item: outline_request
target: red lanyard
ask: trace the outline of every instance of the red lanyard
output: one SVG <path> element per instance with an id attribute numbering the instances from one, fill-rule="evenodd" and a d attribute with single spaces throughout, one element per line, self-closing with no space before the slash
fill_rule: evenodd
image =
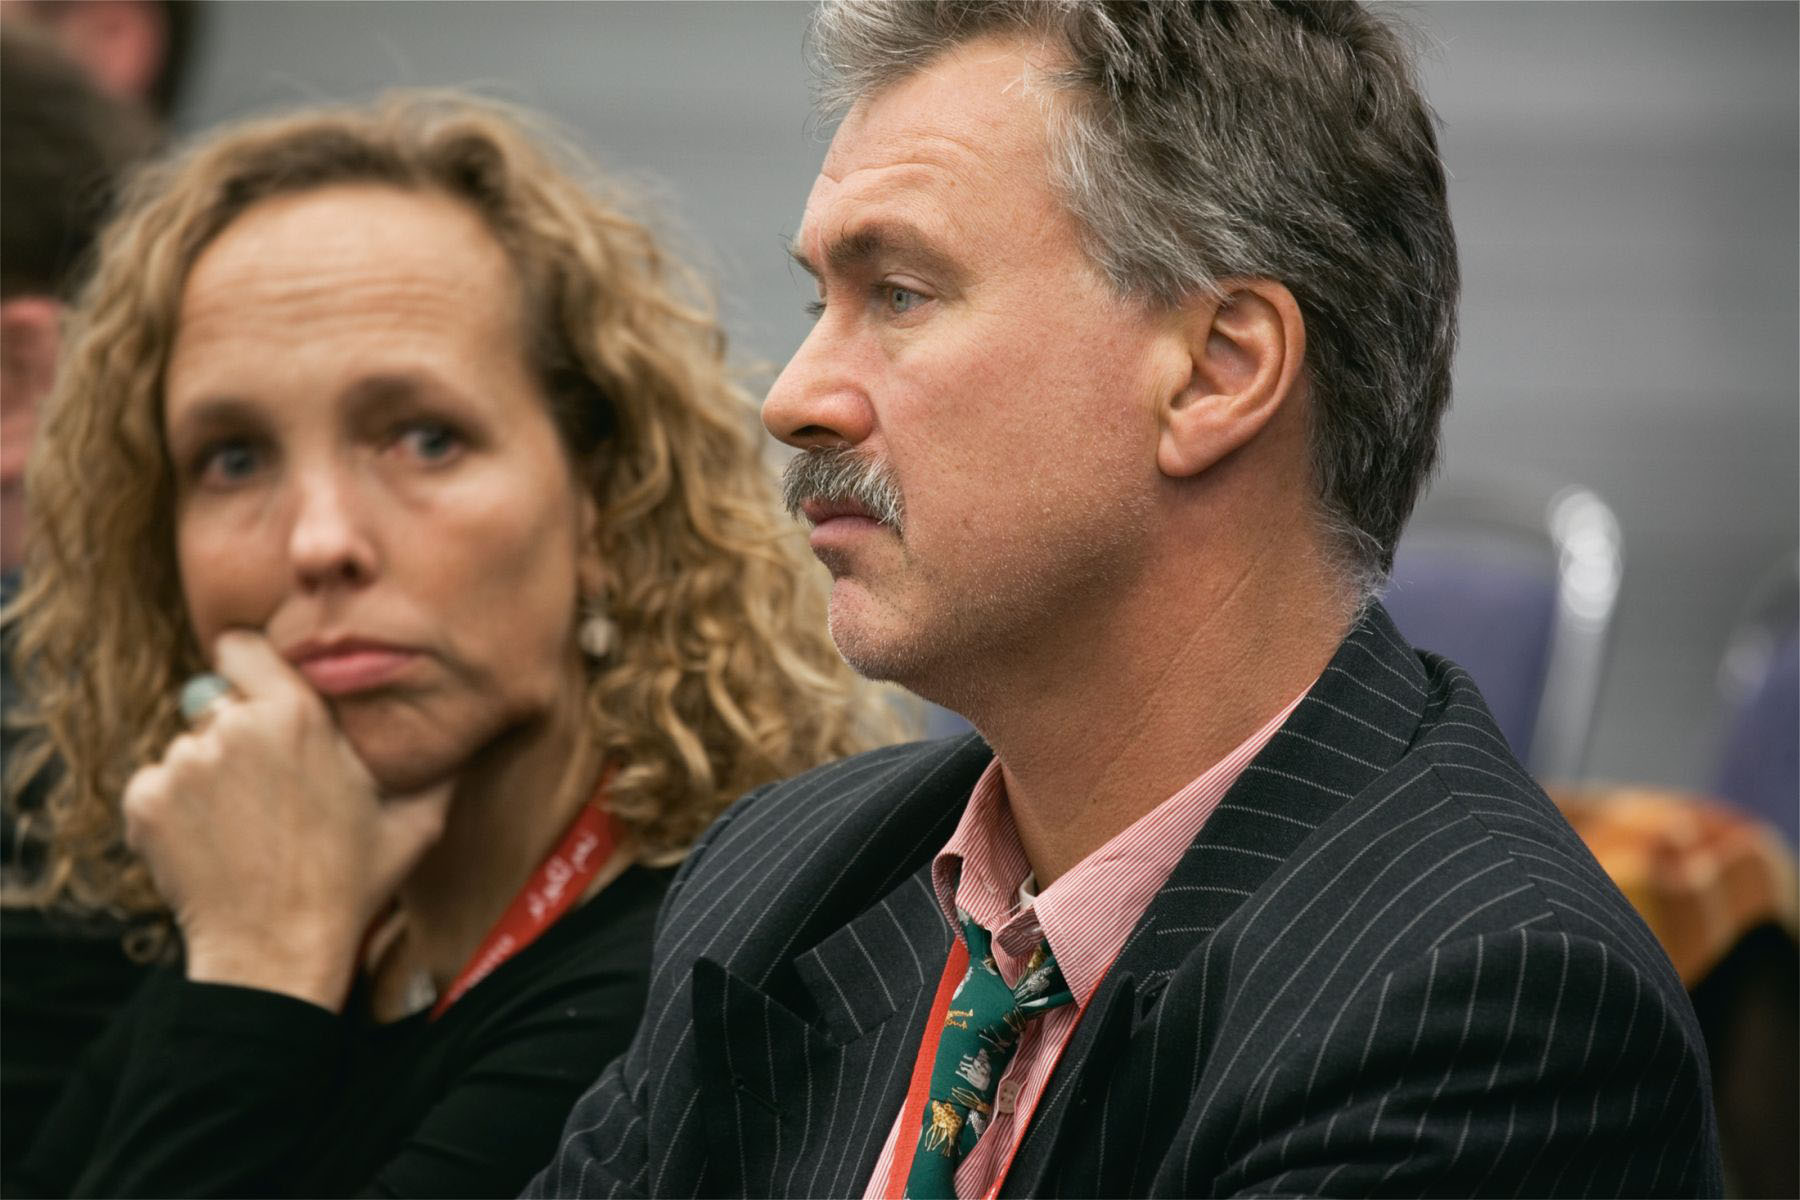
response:
<path id="1" fill-rule="evenodd" d="M 887 1200 L 903 1200 L 905 1187 L 918 1139 L 943 1026 L 943 1018 L 958 985 L 967 972 L 969 963 L 967 946 L 960 937 L 953 937 L 943 974 L 931 1007 L 900 1120 L 894 1155 L 884 1195 Z"/>
<path id="2" fill-rule="evenodd" d="M 613 772 L 607 771 L 590 802 L 585 803 L 558 843 L 486 936 L 478 949 L 434 1006 L 428 1019 L 435 1021 L 468 990 L 539 936 L 582 897 L 596 876 L 611 859 L 622 835 L 617 819 L 606 809 L 606 796 Z"/>
<path id="3" fill-rule="evenodd" d="M 903 1200 L 906 1183 L 916 1149 L 943 1026 L 942 1018 L 958 985 L 968 971 L 968 950 L 960 937 L 954 938 L 932 1006 L 901 1115 L 892 1164 L 883 1194 L 886 1200 Z M 1033 1097 L 1031 1108 L 1015 1115 L 1012 1144 L 1002 1167 L 986 1194 L 986 1200 L 995 1200 L 1023 1141 L 1040 1095 Z M 1078 1006 L 1075 1024 L 1055 1052 L 1058 1063 L 1092 996 L 1098 992 L 1097 986 Z"/>

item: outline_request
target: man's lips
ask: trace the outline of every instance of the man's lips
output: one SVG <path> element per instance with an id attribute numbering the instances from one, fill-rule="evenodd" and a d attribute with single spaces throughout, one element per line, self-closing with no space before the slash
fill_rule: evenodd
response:
<path id="1" fill-rule="evenodd" d="M 283 655 L 321 695 L 338 696 L 369 690 L 388 683 L 419 657 L 419 652 L 408 647 L 364 639 L 339 639 L 307 642 L 286 650 Z"/>
<path id="2" fill-rule="evenodd" d="M 875 516 L 864 506 L 848 499 L 834 500 L 812 499 L 801 503 L 801 511 L 810 523 L 816 527 L 829 521 L 850 518 L 876 522 Z"/>

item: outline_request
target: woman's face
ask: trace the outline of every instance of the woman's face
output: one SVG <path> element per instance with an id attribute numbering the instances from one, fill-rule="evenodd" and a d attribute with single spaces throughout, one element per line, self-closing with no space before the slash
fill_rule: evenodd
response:
<path id="1" fill-rule="evenodd" d="M 579 491 L 523 348 L 521 298 L 510 260 L 473 210 L 446 196 L 361 185 L 330 187 L 259 202 L 230 224 L 201 254 L 187 280 L 165 386 L 164 431 L 176 482 L 176 548 L 188 616 L 203 649 L 228 627 L 259 631 L 331 705 L 341 728 L 378 781 L 390 791 L 412 790 L 448 776 L 504 735 L 542 729 L 576 702 L 581 669 L 572 634 L 582 573 L 592 571 L 593 501 Z"/>

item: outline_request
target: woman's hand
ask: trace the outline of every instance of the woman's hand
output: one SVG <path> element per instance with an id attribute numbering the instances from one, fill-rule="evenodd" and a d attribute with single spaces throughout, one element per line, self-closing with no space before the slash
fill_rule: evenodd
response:
<path id="1" fill-rule="evenodd" d="M 189 979 L 236 984 L 285 993 L 338 1011 L 357 968 L 356 954 L 367 926 L 442 830 L 452 788 L 449 782 L 406 797 L 381 797 L 366 768 L 340 733 L 324 703 L 259 634 L 231 630 L 217 639 L 215 669 L 235 687 L 238 696 L 214 707 L 198 728 L 174 739 L 159 763 L 137 771 L 122 798 L 128 844 L 143 857 L 185 937 Z"/>

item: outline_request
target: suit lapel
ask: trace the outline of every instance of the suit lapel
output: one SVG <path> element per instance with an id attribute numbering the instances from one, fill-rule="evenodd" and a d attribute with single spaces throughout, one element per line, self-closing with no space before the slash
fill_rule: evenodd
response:
<path id="1" fill-rule="evenodd" d="M 928 862 L 892 893 L 836 933 L 795 960 L 795 970 L 820 1015 L 819 1026 L 833 1039 L 846 1043 L 864 1036 L 907 1005 L 918 992 L 934 990 L 953 937 L 933 894 Z"/>
<path id="2" fill-rule="evenodd" d="M 737 1160 L 716 1162 L 716 1192 L 729 1195 L 848 1195 L 862 1192 L 904 1094 L 914 1046 L 918 1043 L 951 937 L 921 871 L 832 938 L 800 957 L 795 966 L 820 1007 L 811 1020 L 711 960 L 698 962 L 694 976 L 696 1042 L 708 1130 L 715 1146 L 733 1146 Z"/>
<path id="3" fill-rule="evenodd" d="M 781 882 L 776 902 L 798 906 L 794 916 L 774 912 L 762 927 L 785 938 L 771 954 L 754 933 L 728 961 L 700 958 L 693 972 L 695 1050 L 701 1085 L 696 1103 L 714 1149 L 706 1186 L 718 1194 L 794 1195 L 861 1194 L 899 1106 L 951 937 L 930 888 L 930 861 L 951 834 L 975 780 L 992 755 L 978 737 L 952 743 L 927 769 L 907 771 L 873 790 L 850 821 L 832 833 L 833 850 L 815 871 Z M 793 839 L 817 836 L 803 812 L 794 818 Z"/>
<path id="4" fill-rule="evenodd" d="M 1099 1099 L 1128 1060 L 1132 1033 L 1158 1001 L 1169 977 L 1274 876 L 1315 829 L 1399 761 L 1425 713 L 1427 679 L 1417 657 L 1378 604 L 1353 629 L 1301 704 L 1237 780 L 1151 902 L 1083 1016 L 1040 1103 L 1004 1190 L 1013 1196 L 1046 1193 L 1045 1181 L 1085 1141 L 1079 1115 Z M 1126 1115 L 1142 1105 L 1125 1104 Z"/>

